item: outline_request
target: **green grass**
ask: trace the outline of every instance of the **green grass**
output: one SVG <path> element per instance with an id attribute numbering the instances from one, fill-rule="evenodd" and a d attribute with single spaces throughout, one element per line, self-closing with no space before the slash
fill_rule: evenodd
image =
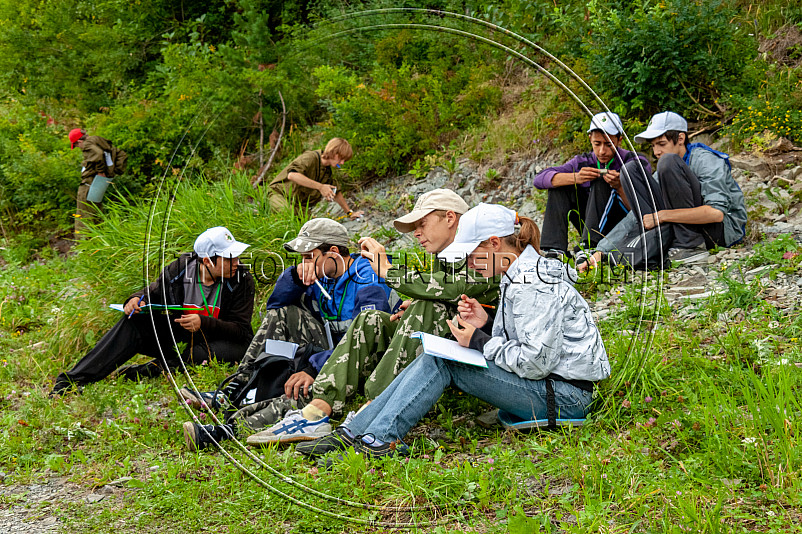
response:
<path id="1" fill-rule="evenodd" d="M 781 310 L 761 297 L 759 283 L 743 283 L 738 274 L 760 264 L 775 264 L 790 276 L 800 276 L 799 257 L 782 258 L 796 243 L 785 237 L 756 246 L 754 254 L 722 273 L 730 291 L 698 303 L 695 318 L 680 322 L 670 305 L 658 297 L 654 278 L 641 295 L 639 283 L 624 285 L 616 311 L 599 324 L 613 364 L 613 376 L 600 387 L 599 408 L 588 425 L 579 429 L 523 435 L 480 428 L 474 418 L 489 406 L 469 396 L 449 391 L 408 438 L 415 454 L 408 460 L 369 461 L 351 455 L 327 472 L 284 448 L 249 451 L 281 475 L 266 468 L 232 442 L 224 449 L 252 474 L 246 474 L 220 453 L 186 451 L 179 428 L 190 417 L 166 379 L 131 382 L 109 379 L 86 387 L 83 394 L 47 399 L 53 376 L 73 364 L 117 318 L 104 304 L 120 301 L 141 282 L 143 255 L 152 270 L 158 269 L 160 250 L 143 248 L 147 226 L 141 207 L 111 202 L 103 221 L 71 257 L 30 265 L 8 264 L 0 273 L 0 469 L 7 474 L 4 485 L 21 485 L 64 476 L 87 491 L 115 481 L 121 494 L 92 505 L 83 500 L 58 505 L 54 513 L 65 522 L 65 532 L 391 532 L 386 528 L 343 520 L 398 522 L 441 520 L 443 525 L 419 527 L 418 532 L 786 532 L 799 530 L 802 463 L 799 402 L 802 323 L 798 310 Z M 194 236 L 210 224 L 226 224 L 238 239 L 252 244 L 261 253 L 275 252 L 286 235 L 296 232 L 300 221 L 286 214 L 269 214 L 237 192 L 250 190 L 235 178 L 231 184 L 196 182 L 177 189 L 165 256 L 188 249 Z M 189 370 L 199 388 L 212 387 L 232 369 L 213 362 Z M 642 301 L 648 310 L 659 310 L 659 323 L 643 322 L 632 354 L 630 331 L 637 331 Z M 262 303 L 273 280 L 267 275 L 259 283 L 258 305 Z M 608 295 L 613 282 L 586 286 L 588 292 Z M 374 505 L 374 509 L 347 506 L 337 499 Z M 25 501 L 6 496 L 0 501 L 5 508 Z M 652 337 L 650 351 L 642 346 Z"/>

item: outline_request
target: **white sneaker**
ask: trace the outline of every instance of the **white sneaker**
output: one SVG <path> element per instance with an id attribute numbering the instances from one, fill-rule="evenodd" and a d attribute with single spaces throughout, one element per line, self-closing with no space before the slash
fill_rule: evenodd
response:
<path id="1" fill-rule="evenodd" d="M 252 445 L 259 445 L 273 443 L 288 443 L 315 440 L 331 433 L 332 427 L 327 416 L 317 421 L 310 421 L 303 417 L 301 410 L 290 410 L 282 420 L 264 431 L 254 434 L 247 438 L 247 444 Z"/>

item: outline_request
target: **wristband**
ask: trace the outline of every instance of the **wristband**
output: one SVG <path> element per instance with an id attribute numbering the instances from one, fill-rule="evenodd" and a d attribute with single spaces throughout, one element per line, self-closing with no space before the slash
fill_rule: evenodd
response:
<path id="1" fill-rule="evenodd" d="M 347 212 L 347 216 L 351 217 L 350 216 L 352 215 L 353 211 L 349 209 Z"/>

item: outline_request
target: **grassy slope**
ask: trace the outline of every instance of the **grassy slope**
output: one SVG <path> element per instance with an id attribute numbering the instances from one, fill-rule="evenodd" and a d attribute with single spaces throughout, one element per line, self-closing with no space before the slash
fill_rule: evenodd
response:
<path id="1" fill-rule="evenodd" d="M 575 431 L 519 435 L 486 430 L 474 425 L 474 416 L 488 407 L 457 392 L 446 395 L 414 433 L 414 458 L 371 463 L 352 456 L 328 473 L 285 450 L 256 451 L 257 457 L 297 482 L 339 498 L 381 505 L 433 505 L 415 512 L 367 511 L 342 505 L 286 483 L 229 442 L 225 448 L 264 483 L 248 478 L 220 453 L 186 452 L 179 431 L 188 416 L 166 379 L 139 383 L 109 380 L 87 387 L 82 395 L 50 400 L 46 396 L 53 375 L 71 365 L 117 318 L 101 304 L 120 300 L 141 282 L 141 253 L 145 227 L 141 207 L 120 205 L 106 213 L 105 222 L 78 250 L 78 256 L 25 267 L 8 266 L 1 272 L 0 357 L 0 469 L 8 474 L 4 484 L 20 485 L 65 476 L 87 491 L 126 477 L 117 496 L 91 505 L 82 500 L 49 509 L 66 522 L 65 531 L 132 532 L 374 532 L 386 529 L 348 523 L 306 509 L 267 490 L 268 483 L 299 501 L 345 517 L 391 521 L 443 519 L 446 526 L 420 528 L 427 532 L 547 532 L 558 527 L 570 532 L 607 531 L 671 532 L 788 531 L 800 524 L 799 369 L 780 360 L 798 361 L 802 322 L 797 312 L 786 316 L 760 297 L 760 286 L 732 283 L 730 292 L 700 304 L 697 317 L 686 323 L 664 314 L 641 366 L 645 334 L 630 347 L 631 334 L 638 322 L 641 290 L 652 303 L 654 291 L 634 283 L 624 289 L 619 310 L 600 324 L 613 364 L 614 377 L 603 386 L 603 405 L 593 423 Z M 298 227 L 298 220 L 267 214 L 242 196 L 248 189 L 242 177 L 229 184 L 197 183 L 179 188 L 170 221 L 168 259 L 212 220 L 229 226 L 237 238 L 257 245 L 256 264 Z M 189 371 L 199 388 L 211 387 L 230 370 L 213 363 Z M 777 263 L 777 251 L 763 246 L 744 267 Z M 743 321 L 724 324 L 719 313 L 737 307 L 744 311 Z M 799 257 L 781 261 L 784 269 L 799 275 Z M 273 278 L 267 272 L 260 285 L 260 303 Z M 2 496 L 0 506 L 20 505 L 21 499 Z M 152 266 L 157 265 L 158 248 L 148 251 Z M 210 213 L 200 221 L 194 214 Z"/>

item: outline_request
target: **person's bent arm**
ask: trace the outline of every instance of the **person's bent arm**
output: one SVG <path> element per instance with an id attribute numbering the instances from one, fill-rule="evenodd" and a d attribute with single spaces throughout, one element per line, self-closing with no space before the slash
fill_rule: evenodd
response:
<path id="1" fill-rule="evenodd" d="M 653 214 L 646 214 L 643 218 L 644 225 L 647 230 L 651 229 L 659 224 L 664 223 L 695 224 L 704 224 L 722 222 L 724 217 L 724 213 L 717 209 L 706 205 L 696 207 L 668 210 L 661 210 Z"/>
<path id="2" fill-rule="evenodd" d="M 561 288 L 560 284 L 510 284 L 504 305 L 512 307 L 515 331 L 519 333 L 520 339 L 507 339 L 503 337 L 493 337 L 484 345 L 483 352 L 486 359 L 491 360 L 498 366 L 523 378 L 537 380 L 547 377 L 556 366 L 562 354 L 564 340 L 563 319 L 563 312 L 560 295 Z"/>
<path id="3" fill-rule="evenodd" d="M 297 172 L 291 172 L 286 176 L 290 181 L 297 185 L 318 191 L 325 199 L 330 201 L 335 199 L 334 189 L 330 186 L 313 180 L 302 174 Z"/>

